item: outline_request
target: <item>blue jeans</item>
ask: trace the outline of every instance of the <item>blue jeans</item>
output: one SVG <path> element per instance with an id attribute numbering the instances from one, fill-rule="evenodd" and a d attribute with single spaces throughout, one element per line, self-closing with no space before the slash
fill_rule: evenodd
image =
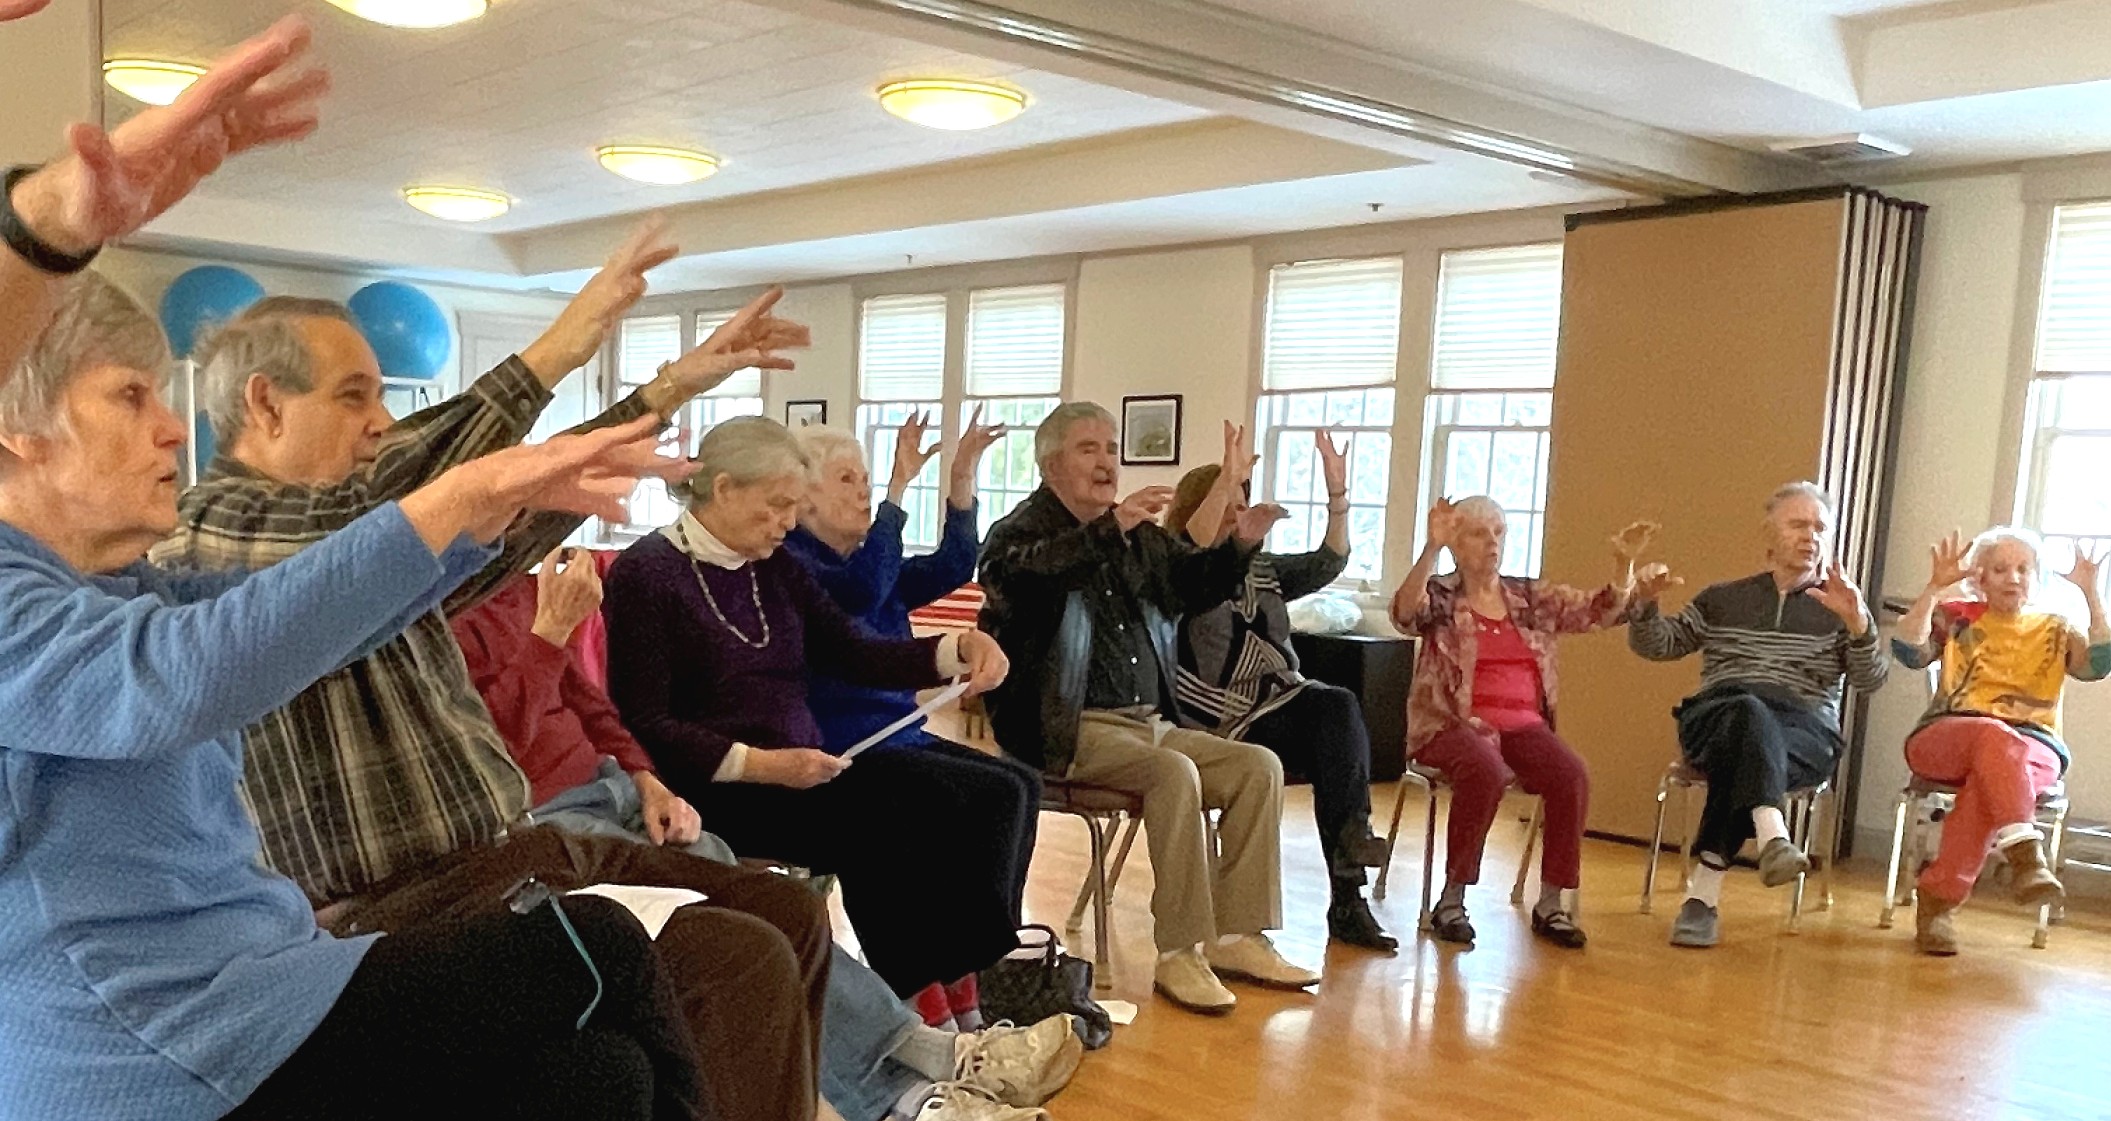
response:
<path id="1" fill-rule="evenodd" d="M 881 1121 L 908 1090 L 929 1080 L 890 1057 L 920 1022 L 910 1008 L 871 970 L 837 946 L 826 993 L 819 1078 L 822 1097 L 847 1121 Z M 634 781 L 612 758 L 602 757 L 599 778 L 562 792 L 531 812 L 532 822 L 572 833 L 615 837 L 646 843 L 641 798 Z M 694 856 L 723 863 L 734 863 L 734 852 L 719 837 L 707 832 L 682 850 Z"/>

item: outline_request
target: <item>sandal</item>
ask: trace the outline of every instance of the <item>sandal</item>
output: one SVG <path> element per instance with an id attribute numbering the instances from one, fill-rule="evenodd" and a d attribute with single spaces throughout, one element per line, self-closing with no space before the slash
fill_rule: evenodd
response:
<path id="1" fill-rule="evenodd" d="M 1476 933 L 1468 918 L 1465 906 L 1457 903 L 1442 903 L 1433 910 L 1430 917 L 1430 928 L 1434 937 L 1440 941 L 1469 946 L 1474 944 Z"/>
<path id="2" fill-rule="evenodd" d="M 1531 930 L 1534 935 L 1561 947 L 1569 949 L 1582 949 L 1586 944 L 1587 938 L 1566 910 L 1557 910 L 1550 913 L 1543 913 L 1535 909 L 1531 914 Z"/>

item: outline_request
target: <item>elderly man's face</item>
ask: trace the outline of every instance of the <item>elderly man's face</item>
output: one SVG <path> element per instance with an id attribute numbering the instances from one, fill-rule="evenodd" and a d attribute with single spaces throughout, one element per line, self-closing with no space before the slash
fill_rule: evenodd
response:
<path id="1" fill-rule="evenodd" d="M 1770 536 L 1769 558 L 1778 567 L 1814 574 L 1824 562 L 1832 529 L 1830 515 L 1821 503 L 1807 495 L 1792 495 L 1777 504 L 1768 521 Z"/>
<path id="2" fill-rule="evenodd" d="M 1072 422 L 1067 428 L 1061 447 L 1041 464 L 1044 480 L 1060 500 L 1073 509 L 1106 509 L 1118 501 L 1119 468 L 1117 435 L 1113 425 L 1095 417 Z"/>
<path id="3" fill-rule="evenodd" d="M 324 486 L 338 484 L 375 458 L 380 438 L 393 422 L 384 405 L 378 360 L 368 343 L 351 324 L 327 317 L 308 317 L 299 321 L 299 330 L 309 349 L 314 379 L 313 390 L 300 394 L 275 394 L 276 417 L 262 420 L 268 426 L 264 434 L 272 445 L 271 468 L 280 481 Z"/>
<path id="4" fill-rule="evenodd" d="M 177 527 L 178 453 L 189 432 L 163 400 L 158 376 L 120 365 L 102 365 L 80 372 L 66 387 L 59 402 L 61 421 L 50 434 L 16 441 L 22 469 L 36 487 L 57 498 L 69 516 L 68 532 L 99 547 L 118 545 L 137 548 L 131 560 Z"/>

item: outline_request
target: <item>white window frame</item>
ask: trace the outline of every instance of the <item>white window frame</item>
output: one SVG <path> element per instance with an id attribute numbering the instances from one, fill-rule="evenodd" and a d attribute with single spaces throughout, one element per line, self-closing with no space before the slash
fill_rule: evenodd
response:
<path id="1" fill-rule="evenodd" d="M 1025 416 L 1038 407 L 1042 416 L 1069 396 L 1072 376 L 1075 287 L 1067 279 L 1033 283 L 955 284 L 872 293 L 858 298 L 855 431 L 866 451 L 875 505 L 885 496 L 891 476 L 896 428 L 911 407 L 925 410 L 933 422 L 927 438 L 943 445 L 905 495 L 904 549 L 912 554 L 932 551 L 938 543 L 954 444 L 978 404 L 986 407 L 985 423 L 994 423 L 999 410 Z M 1063 306 L 1063 333 L 1059 391 L 1053 395 L 967 395 L 971 304 L 977 293 L 1043 287 L 1059 291 Z M 936 398 L 867 398 L 863 381 L 864 316 L 871 301 L 894 296 L 942 297 L 947 311 L 939 394 Z M 1035 419 L 1017 426 L 985 454 L 977 476 L 978 535 L 986 535 L 989 527 L 1038 486 L 1038 479 L 1024 487 L 993 477 L 1013 441 L 1031 441 Z"/>

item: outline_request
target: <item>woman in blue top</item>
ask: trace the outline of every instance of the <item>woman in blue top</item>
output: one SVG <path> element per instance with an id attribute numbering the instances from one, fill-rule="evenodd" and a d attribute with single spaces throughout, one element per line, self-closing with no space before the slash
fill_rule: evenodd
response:
<path id="1" fill-rule="evenodd" d="M 151 315 L 112 285 L 89 273 L 58 288 L 42 329 L 0 388 L 0 994 L 0 1117 L 108 1121 L 499 1116 L 675 1120 L 705 1116 L 693 1046 L 642 929 L 621 908 L 589 898 L 552 906 L 532 882 L 476 919 L 398 937 L 338 939 L 321 931 L 299 887 L 262 866 L 258 836 L 238 797 L 242 728 L 423 614 L 493 554 L 487 545 L 522 508 L 608 514 L 650 464 L 651 422 L 501 452 L 461 467 L 278 566 L 250 576 L 161 571 L 141 559 L 176 523 L 177 453 L 189 430 L 162 402 L 168 347 Z"/>
<path id="2" fill-rule="evenodd" d="M 898 430 L 887 498 L 874 510 L 864 452 L 856 438 L 839 429 L 817 424 L 797 430 L 801 446 L 812 466 L 813 482 L 806 510 L 783 543 L 838 605 L 881 638 L 912 638 L 909 614 L 972 581 L 979 551 L 975 478 L 983 454 L 1004 435 L 1004 426 L 982 426 L 979 408 L 954 449 L 940 544 L 929 555 L 904 555 L 905 493 L 939 448 L 923 446 L 929 421 L 913 415 Z M 1002 836 L 1007 851 L 1002 863 L 1014 913 L 1019 909 L 1036 836 L 1041 785 L 1038 774 L 1016 761 L 941 739 L 919 718 L 886 738 L 875 750 L 920 750 L 958 761 L 943 773 L 966 806 L 1022 806 Z M 810 704 L 823 732 L 826 750 L 838 754 L 916 710 L 914 692 L 871 688 L 817 673 L 810 676 Z M 971 977 L 947 991 L 944 1005 L 970 1030 L 977 1020 Z M 927 990 L 917 1001 L 928 1022 L 940 1019 L 940 995 Z M 977 827 L 963 832 L 981 842 L 992 833 Z"/>

